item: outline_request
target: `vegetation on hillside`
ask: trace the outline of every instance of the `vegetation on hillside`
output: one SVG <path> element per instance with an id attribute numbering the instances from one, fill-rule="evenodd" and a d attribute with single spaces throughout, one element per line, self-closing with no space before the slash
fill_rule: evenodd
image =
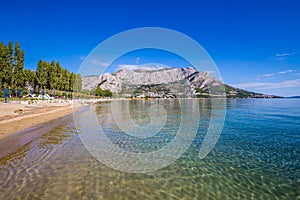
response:
<path id="1" fill-rule="evenodd" d="M 80 95 L 78 96 L 84 96 L 89 98 L 90 97 L 113 97 L 114 94 L 109 90 L 108 89 L 104 90 L 98 86 L 93 89 L 91 90 L 82 90 Z"/>
<path id="2" fill-rule="evenodd" d="M 213 86 L 209 89 L 211 90 L 198 88 L 195 89 L 197 93 L 196 97 L 201 98 L 210 97 L 210 93 L 212 92 L 216 94 L 225 92 L 227 98 L 279 98 L 279 96 L 269 95 L 256 93 L 241 89 L 237 88 L 235 88 L 226 84 L 222 84 L 224 85 Z"/>

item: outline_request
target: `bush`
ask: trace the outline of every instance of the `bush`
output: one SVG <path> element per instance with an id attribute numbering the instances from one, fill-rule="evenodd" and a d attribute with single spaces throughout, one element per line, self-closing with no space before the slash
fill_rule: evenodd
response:
<path id="1" fill-rule="evenodd" d="M 108 89 L 106 90 L 101 89 L 103 88 L 97 87 L 93 90 L 94 95 L 100 97 L 112 97 L 113 93 L 109 90 Z"/>

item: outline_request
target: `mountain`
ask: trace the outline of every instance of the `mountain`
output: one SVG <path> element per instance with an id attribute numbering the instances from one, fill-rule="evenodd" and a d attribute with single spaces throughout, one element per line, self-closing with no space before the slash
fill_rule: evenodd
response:
<path id="1" fill-rule="evenodd" d="M 260 94 L 232 87 L 224 83 L 218 79 L 212 76 L 207 72 L 200 72 L 194 68 L 188 67 L 186 68 L 168 68 L 151 70 L 147 69 L 122 69 L 112 74 L 108 73 L 98 76 L 86 76 L 82 78 L 82 87 L 87 90 L 91 90 L 97 86 L 101 87 L 103 89 L 108 89 L 120 97 L 156 97 L 161 98 L 168 97 L 166 98 L 179 97 L 222 97 L 226 94 L 227 97 L 239 97 L 244 98 L 248 97 L 255 98 L 273 98 L 277 96 Z"/>
<path id="2" fill-rule="evenodd" d="M 285 97 L 288 98 L 300 98 L 300 96 L 291 96 L 289 97 Z"/>

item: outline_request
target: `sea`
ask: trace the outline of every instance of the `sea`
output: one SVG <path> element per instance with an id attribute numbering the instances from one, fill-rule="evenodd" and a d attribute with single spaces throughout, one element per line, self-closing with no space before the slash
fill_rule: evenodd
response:
<path id="1" fill-rule="evenodd" d="M 23 131 L 8 137 L 15 138 L 12 143 L 0 141 L 0 145 L 13 149 L 0 157 L 0 199 L 6 200 L 11 199 L 117 199 L 223 199 L 300 199 L 300 99 L 229 99 L 225 100 L 201 99 L 114 100 L 93 105 L 85 105 L 73 114 Z"/>

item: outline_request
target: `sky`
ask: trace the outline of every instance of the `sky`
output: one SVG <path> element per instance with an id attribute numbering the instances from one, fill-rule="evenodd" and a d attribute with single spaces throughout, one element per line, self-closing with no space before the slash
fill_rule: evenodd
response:
<path id="1" fill-rule="evenodd" d="M 255 0 L 231 0 L 221 1 L 213 0 L 207 1 L 193 0 L 154 0 L 150 1 L 132 0 L 114 0 L 98 1 L 87 0 L 83 1 L 69 0 L 52 1 L 48 0 L 40 1 L 2 0 L 0 16 L 0 40 L 7 44 L 10 40 L 14 42 L 18 40 L 25 52 L 25 69 L 35 69 L 39 59 L 50 61 L 54 60 L 59 61 L 65 67 L 72 71 L 77 72 L 82 63 L 92 50 L 100 43 L 110 37 L 121 32 L 135 28 L 146 27 L 159 27 L 171 29 L 182 33 L 192 38 L 204 47 L 217 66 L 225 83 L 252 91 L 283 96 L 291 96 L 300 95 L 300 0 L 274 0 L 270 1 L 264 0 L 259 1 Z M 132 65 L 147 62 L 139 57 L 132 57 L 132 61 L 128 60 L 124 65 Z M 160 63 L 161 59 L 169 58 L 158 57 L 156 62 Z"/>

